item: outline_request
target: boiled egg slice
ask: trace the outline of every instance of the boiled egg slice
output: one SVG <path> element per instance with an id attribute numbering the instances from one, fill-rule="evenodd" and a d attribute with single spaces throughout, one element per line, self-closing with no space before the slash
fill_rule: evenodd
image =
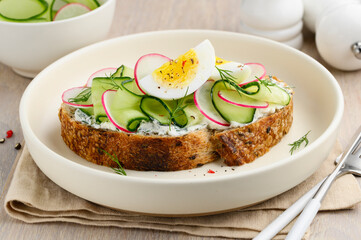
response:
<path id="1" fill-rule="evenodd" d="M 219 70 L 224 70 L 228 72 L 234 79 L 236 82 L 240 83 L 244 81 L 249 77 L 251 73 L 251 69 L 248 65 L 232 61 L 228 61 L 218 57 L 216 57 L 215 64 L 215 69 L 214 67 L 211 77 L 210 75 L 210 79 L 214 80 L 218 80 L 222 79 Z"/>
<path id="2" fill-rule="evenodd" d="M 174 99 L 178 99 L 193 93 L 195 91 L 209 79 L 214 69 L 216 60 L 215 59 L 215 52 L 210 40 L 205 40 L 174 60 L 168 61 L 151 73 L 140 79 L 138 82 L 139 87 L 147 94 L 166 100 Z"/>

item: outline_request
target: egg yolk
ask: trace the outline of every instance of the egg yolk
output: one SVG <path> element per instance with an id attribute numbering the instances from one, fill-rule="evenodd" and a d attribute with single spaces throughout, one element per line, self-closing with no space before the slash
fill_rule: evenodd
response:
<path id="1" fill-rule="evenodd" d="M 215 61 L 216 66 L 218 66 L 229 62 L 231 62 L 218 57 L 216 57 L 216 63 Z"/>
<path id="2" fill-rule="evenodd" d="M 192 49 L 190 50 L 176 59 L 168 62 L 164 64 L 159 68 L 155 70 L 152 74 L 153 77 L 158 84 L 166 88 L 182 88 L 189 85 L 192 82 L 196 75 L 199 62 L 197 56 L 196 52 Z"/>

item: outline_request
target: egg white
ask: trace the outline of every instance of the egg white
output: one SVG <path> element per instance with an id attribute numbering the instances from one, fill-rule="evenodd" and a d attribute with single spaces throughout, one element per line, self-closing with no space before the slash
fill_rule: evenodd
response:
<path id="1" fill-rule="evenodd" d="M 195 91 L 207 81 L 210 77 L 214 69 L 215 63 L 215 51 L 210 41 L 205 39 L 204 41 L 195 47 L 194 46 L 194 51 L 198 60 L 198 65 L 194 79 L 187 85 L 179 88 L 167 88 L 162 86 L 153 78 L 152 74 L 147 75 L 139 81 L 139 87 L 143 90 L 148 94 L 165 100 L 178 99 L 190 94 L 191 94 Z"/>

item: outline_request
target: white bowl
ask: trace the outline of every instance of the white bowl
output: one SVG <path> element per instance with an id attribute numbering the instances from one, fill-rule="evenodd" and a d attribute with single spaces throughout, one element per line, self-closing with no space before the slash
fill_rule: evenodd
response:
<path id="1" fill-rule="evenodd" d="M 115 8 L 116 0 L 107 0 L 103 5 L 86 14 L 76 17 L 60 21 L 36 23 L 26 23 L 8 22 L 0 21 L 0 62 L 13 68 L 15 72 L 26 77 L 33 77 L 50 64 L 61 57 L 77 49 L 98 41 L 104 40 L 108 33 L 111 26 Z"/>
<path id="2" fill-rule="evenodd" d="M 61 187 L 76 195 L 93 202 L 113 208 L 142 213 L 161 215 L 187 215 L 215 213 L 243 207 L 263 201 L 279 194 L 295 186 L 315 172 L 330 151 L 335 141 L 343 110 L 343 97 L 337 81 L 323 66 L 310 57 L 292 48 L 273 41 L 252 36 L 227 32 L 199 30 L 175 30 L 137 34 L 109 40 L 79 50 L 55 62 L 40 73 L 29 85 L 22 98 L 20 108 L 20 118 L 26 143 L 32 156 L 39 167 L 48 177 Z M 192 170 L 169 172 L 144 172 L 127 170 L 128 177 L 117 175 L 109 168 L 93 164 L 79 157 L 65 145 L 60 135 L 60 125 L 57 114 L 61 101 L 62 92 L 71 87 L 84 85 L 90 74 L 103 67 L 115 67 L 121 64 L 133 66 L 138 58 L 144 54 L 152 52 L 157 52 L 174 58 L 205 39 L 209 39 L 214 45 L 218 57 L 241 62 L 260 62 L 264 64 L 269 74 L 275 75 L 295 87 L 294 106 L 294 122 L 289 133 L 269 152 L 252 163 L 237 167 L 226 167 L 220 160 Z M 288 145 L 309 132 L 310 145 L 290 156 Z M 214 174 L 206 173 L 210 169 L 214 170 Z"/>

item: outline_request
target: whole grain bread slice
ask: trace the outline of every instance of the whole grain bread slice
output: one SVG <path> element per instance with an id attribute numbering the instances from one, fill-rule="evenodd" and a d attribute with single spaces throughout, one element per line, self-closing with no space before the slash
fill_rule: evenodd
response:
<path id="1" fill-rule="evenodd" d="M 132 134 L 111 130 L 97 129 L 83 123 L 75 120 L 74 115 L 75 108 L 62 104 L 58 114 L 61 124 L 61 135 L 65 143 L 70 149 L 83 158 L 98 165 L 103 165 L 117 168 L 117 164 L 103 151 L 116 155 L 124 169 L 129 169 L 145 171 L 171 171 L 191 169 L 216 160 L 222 157 L 226 164 L 231 166 L 240 165 L 254 161 L 258 157 L 264 155 L 272 146 L 276 145 L 289 130 L 292 124 L 293 116 L 293 99 L 288 105 L 272 114 L 264 117 L 252 123 L 245 126 L 224 130 L 201 129 L 181 136 L 167 136 Z"/>

